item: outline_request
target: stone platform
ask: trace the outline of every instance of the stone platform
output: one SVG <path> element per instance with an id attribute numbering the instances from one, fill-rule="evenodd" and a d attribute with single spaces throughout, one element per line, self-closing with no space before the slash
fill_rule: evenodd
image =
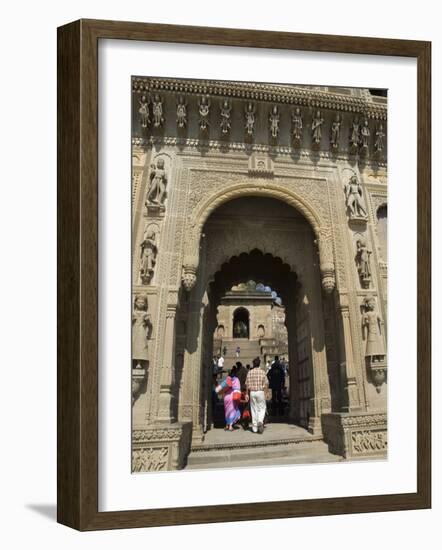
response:
<path id="1" fill-rule="evenodd" d="M 301 427 L 285 423 L 267 424 L 263 434 L 256 434 L 251 431 L 246 431 L 240 428 L 232 432 L 227 432 L 222 429 L 212 429 L 206 435 L 203 443 L 192 446 L 190 455 L 188 456 L 186 469 L 201 469 L 235 467 L 268 466 L 286 464 L 300 464 L 334 462 L 341 461 L 341 457 L 331 454 L 320 436 L 314 436 Z"/>

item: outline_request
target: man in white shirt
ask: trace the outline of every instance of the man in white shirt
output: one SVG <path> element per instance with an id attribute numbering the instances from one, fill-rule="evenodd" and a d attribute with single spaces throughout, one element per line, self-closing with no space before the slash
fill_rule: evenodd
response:
<path id="1" fill-rule="evenodd" d="M 218 371 L 221 372 L 223 370 L 224 360 L 223 356 L 221 354 L 218 358 Z"/>

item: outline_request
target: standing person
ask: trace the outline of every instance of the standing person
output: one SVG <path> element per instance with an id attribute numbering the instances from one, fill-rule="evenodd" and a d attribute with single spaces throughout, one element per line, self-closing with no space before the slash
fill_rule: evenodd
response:
<path id="1" fill-rule="evenodd" d="M 285 372 L 283 367 L 280 361 L 278 356 L 275 356 L 275 359 L 267 375 L 269 386 L 272 391 L 272 410 L 273 414 L 283 414 L 283 408 L 282 391 L 285 386 Z"/>
<path id="2" fill-rule="evenodd" d="M 240 356 L 240 346 L 237 346 L 236 349 L 236 358 L 239 358 Z"/>
<path id="3" fill-rule="evenodd" d="M 218 368 L 218 372 L 222 372 L 223 371 L 224 361 L 224 357 L 220 355 L 218 357 L 217 364 Z"/>
<path id="4" fill-rule="evenodd" d="M 226 422 L 225 430 L 230 431 L 234 430 L 233 426 L 240 418 L 240 411 L 239 407 L 241 398 L 240 383 L 236 371 L 236 366 L 234 366 L 227 377 L 217 386 L 215 390 L 217 394 L 224 390 L 224 402 L 225 424 Z"/>
<path id="5" fill-rule="evenodd" d="M 252 417 L 252 432 L 262 434 L 264 430 L 264 419 L 266 411 L 265 389 L 267 388 L 268 382 L 264 370 L 260 369 L 260 359 L 258 357 L 253 360 L 252 366 L 247 376 L 246 383 L 246 387 L 249 392 L 251 413 Z"/>
<path id="6" fill-rule="evenodd" d="M 248 370 L 247 369 L 239 360 L 236 364 L 237 371 L 237 375 L 240 381 L 241 386 L 241 390 L 244 391 L 245 389 L 246 379 L 248 374 Z"/>
<path id="7" fill-rule="evenodd" d="M 227 347 L 224 345 L 222 352 L 222 353 L 224 357 L 227 353 Z"/>

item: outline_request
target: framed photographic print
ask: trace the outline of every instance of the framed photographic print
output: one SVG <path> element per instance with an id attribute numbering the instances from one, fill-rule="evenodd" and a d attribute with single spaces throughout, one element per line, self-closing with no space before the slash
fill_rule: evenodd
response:
<path id="1" fill-rule="evenodd" d="M 430 507 L 430 44 L 426 42 L 83 20 L 58 29 L 58 521 L 81 530 L 121 528 L 425 508 Z"/>

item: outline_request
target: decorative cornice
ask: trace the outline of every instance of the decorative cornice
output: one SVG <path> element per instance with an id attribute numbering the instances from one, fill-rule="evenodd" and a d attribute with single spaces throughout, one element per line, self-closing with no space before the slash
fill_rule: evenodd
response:
<path id="1" fill-rule="evenodd" d="M 387 120 L 387 106 L 375 103 L 364 97 L 347 96 L 342 94 L 293 85 L 281 85 L 261 83 L 232 82 L 207 80 L 194 80 L 163 78 L 136 77 L 132 79 L 132 90 L 137 93 L 154 92 L 169 92 L 183 94 L 208 95 L 269 102 L 275 102 L 316 108 L 327 109 L 363 114 L 369 118 L 380 120 Z"/>
<path id="2" fill-rule="evenodd" d="M 135 147 L 152 147 L 160 145 L 166 147 L 171 147 L 178 146 L 182 148 L 186 147 L 193 150 L 202 149 L 221 151 L 240 152 L 248 153 L 252 152 L 263 153 L 269 153 L 272 155 L 284 155 L 293 157 L 293 147 L 280 145 L 276 146 L 256 143 L 252 144 L 247 144 L 243 142 L 229 142 L 228 146 L 223 142 L 219 140 L 202 140 L 191 138 L 169 137 L 156 137 L 152 136 L 148 138 L 132 137 L 132 145 Z M 298 149 L 296 155 L 296 159 L 313 159 L 337 161 L 347 161 L 351 152 L 343 150 L 338 153 L 323 150 L 312 152 L 311 149 Z M 379 168 L 387 168 L 387 163 L 383 161 L 371 160 L 369 163 Z"/>

